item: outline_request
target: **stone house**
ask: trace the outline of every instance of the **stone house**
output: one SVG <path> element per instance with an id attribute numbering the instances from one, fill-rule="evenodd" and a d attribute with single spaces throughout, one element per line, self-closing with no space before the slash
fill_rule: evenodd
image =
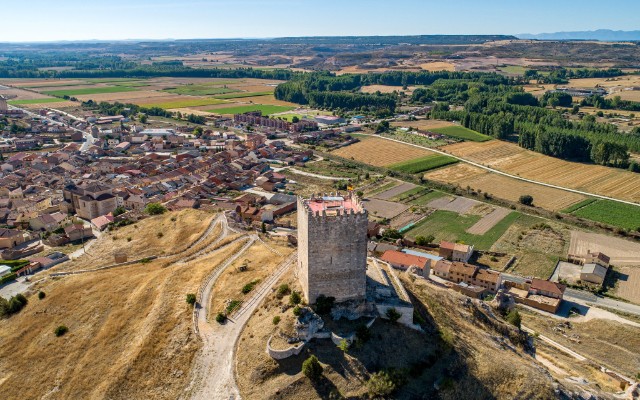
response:
<path id="1" fill-rule="evenodd" d="M 474 245 L 469 245 L 458 243 L 453 243 L 445 241 L 441 241 L 439 251 L 439 256 L 455 262 L 455 261 L 460 262 L 467 263 L 471 257 L 473 253 L 474 249 Z"/>
<path id="2" fill-rule="evenodd" d="M 23 231 L 12 229 L 0 228 L 0 249 L 11 249 L 23 243 L 27 240 Z"/>

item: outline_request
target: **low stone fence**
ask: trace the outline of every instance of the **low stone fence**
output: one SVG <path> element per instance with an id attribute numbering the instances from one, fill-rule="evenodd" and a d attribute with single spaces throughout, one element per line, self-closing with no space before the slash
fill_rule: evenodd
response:
<path id="1" fill-rule="evenodd" d="M 271 347 L 271 342 L 273 334 L 269 339 L 266 346 L 268 355 L 276 360 L 280 360 L 285 359 L 292 356 L 297 355 L 305 348 L 306 342 L 301 342 L 286 349 L 282 350 L 276 350 Z"/>

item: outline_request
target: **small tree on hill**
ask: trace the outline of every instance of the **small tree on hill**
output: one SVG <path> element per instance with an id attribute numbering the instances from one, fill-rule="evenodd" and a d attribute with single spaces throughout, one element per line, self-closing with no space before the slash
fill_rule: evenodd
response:
<path id="1" fill-rule="evenodd" d="M 520 195 L 519 202 L 522 204 L 528 206 L 532 206 L 533 204 L 533 197 L 530 195 L 522 195 L 521 197 Z"/>
<path id="2" fill-rule="evenodd" d="M 293 291 L 290 296 L 289 301 L 291 305 L 297 305 L 301 303 L 302 299 L 300 294 L 296 291 Z"/>
<path id="3" fill-rule="evenodd" d="M 367 383 L 368 393 L 371 398 L 383 398 L 393 393 L 396 389 L 396 385 L 392 378 L 388 373 L 384 371 L 380 371 L 371 375 L 370 379 Z"/>
<path id="4" fill-rule="evenodd" d="M 167 210 L 162 204 L 158 203 L 149 203 L 145 208 L 145 212 L 150 215 L 160 215 L 166 212 Z"/>
<path id="5" fill-rule="evenodd" d="M 196 302 L 196 296 L 194 293 L 190 293 L 186 295 L 186 301 L 188 304 L 193 306 Z"/>
<path id="6" fill-rule="evenodd" d="M 512 309 L 514 310 L 510 311 L 506 318 L 507 321 L 513 325 L 519 328 L 521 328 L 521 317 L 519 313 L 516 309 Z"/>
<path id="7" fill-rule="evenodd" d="M 349 348 L 349 342 L 345 339 L 343 338 L 339 343 L 337 347 L 345 353 L 347 353 Z"/>
<path id="8" fill-rule="evenodd" d="M 302 367 L 302 371 L 306 377 L 307 377 L 312 381 L 318 381 L 322 375 L 323 371 L 323 367 L 322 366 L 315 355 L 312 355 L 303 362 Z"/>
<path id="9" fill-rule="evenodd" d="M 59 325 L 54 331 L 55 336 L 59 337 L 62 336 L 68 332 L 68 328 L 64 325 Z"/>

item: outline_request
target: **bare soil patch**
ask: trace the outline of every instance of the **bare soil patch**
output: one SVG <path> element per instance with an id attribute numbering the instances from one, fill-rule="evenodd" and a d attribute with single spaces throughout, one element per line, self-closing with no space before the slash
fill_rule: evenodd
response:
<path id="1" fill-rule="evenodd" d="M 483 235 L 508 215 L 511 211 L 507 209 L 503 208 L 496 208 L 496 209 L 484 217 L 479 221 L 467 230 L 467 232 L 472 234 L 479 235 Z"/>
<path id="2" fill-rule="evenodd" d="M 409 208 L 409 206 L 399 203 L 373 198 L 364 201 L 364 206 L 371 215 L 376 217 L 387 218 L 391 219 L 403 212 Z"/>
<path id="3" fill-rule="evenodd" d="M 398 121 L 392 122 L 391 126 L 400 127 L 409 127 L 422 130 L 427 130 L 447 127 L 456 125 L 453 123 L 448 121 L 425 119 L 413 121 Z"/>
<path id="4" fill-rule="evenodd" d="M 376 198 L 384 200 L 388 200 L 401 194 L 418 186 L 414 184 L 405 182 L 395 187 L 375 195 Z"/>

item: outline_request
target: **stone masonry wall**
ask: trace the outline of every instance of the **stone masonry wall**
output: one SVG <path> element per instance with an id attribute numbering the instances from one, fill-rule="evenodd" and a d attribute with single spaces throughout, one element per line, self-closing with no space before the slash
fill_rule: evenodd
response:
<path id="1" fill-rule="evenodd" d="M 311 305 L 319 295 L 331 296 L 335 297 L 337 302 L 364 298 L 366 293 L 367 237 L 366 238 L 368 220 L 366 211 L 357 213 L 349 212 L 336 215 L 326 215 L 314 214 L 300 203 L 298 209 L 298 277 L 302 285 L 305 297 Z"/>

